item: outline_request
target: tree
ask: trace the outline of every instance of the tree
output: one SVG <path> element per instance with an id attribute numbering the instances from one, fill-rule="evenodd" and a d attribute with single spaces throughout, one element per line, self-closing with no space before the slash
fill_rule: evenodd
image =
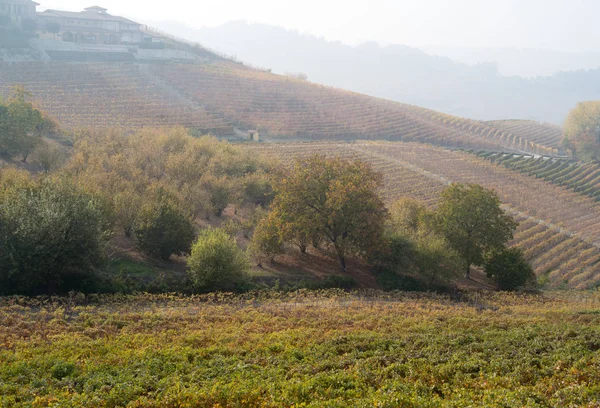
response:
<path id="1" fill-rule="evenodd" d="M 60 167 L 66 160 L 66 155 L 60 147 L 55 143 L 43 142 L 38 145 L 33 153 L 33 157 L 34 161 L 38 163 L 41 167 L 44 172 L 48 173 Z"/>
<path id="2" fill-rule="evenodd" d="M 414 246 L 414 252 L 410 255 L 419 277 L 425 280 L 428 286 L 430 287 L 437 283 L 446 283 L 451 282 L 457 278 L 464 267 L 464 262 L 458 253 L 452 248 L 444 237 L 434 233 L 427 234 L 422 233 L 413 238 Z"/>
<path id="3" fill-rule="evenodd" d="M 517 248 L 512 248 L 492 253 L 485 262 L 485 269 L 487 276 L 495 280 L 501 290 L 511 291 L 519 288 L 529 283 L 536 283 L 536 278 L 534 272 L 531 266 L 525 259 L 523 252 Z"/>
<path id="4" fill-rule="evenodd" d="M 103 261 L 104 247 L 108 233 L 99 203 L 92 197 L 82 192 L 70 184 L 57 180 L 48 179 L 40 182 L 31 181 L 19 183 L 5 189 L 0 197 L 0 294 L 44 294 L 63 293 L 70 290 L 85 290 L 94 278 L 94 273 Z"/>
<path id="5" fill-rule="evenodd" d="M 431 287 L 435 284 L 441 284 L 453 281 L 464 267 L 464 262 L 460 256 L 450 245 L 445 236 L 435 228 L 434 215 L 423 203 L 407 197 L 403 197 L 392 204 L 390 208 L 391 219 L 390 226 L 391 232 L 390 253 L 395 255 L 388 260 L 388 264 L 397 265 L 386 267 L 394 269 L 396 274 L 409 275 L 425 283 L 425 287 Z"/>
<path id="6" fill-rule="evenodd" d="M 580 102 L 574 109 L 570 111 L 564 126 L 565 140 L 565 144 L 572 147 L 577 157 L 585 161 L 600 161 L 600 101 Z"/>
<path id="7" fill-rule="evenodd" d="M 382 176 L 374 171 L 369 165 L 359 160 L 349 161 L 339 158 L 330 159 L 316 155 L 301 161 L 297 161 L 293 171 L 276 185 L 276 196 L 272 206 L 277 217 L 285 223 L 289 222 L 307 231 L 313 230 L 325 240 L 330 243 L 338 258 L 342 269 L 346 271 L 346 260 L 349 255 L 363 256 L 381 243 L 387 211 L 376 191 L 382 186 Z"/>
<path id="8" fill-rule="evenodd" d="M 54 35 L 55 40 L 56 38 L 56 34 L 58 34 L 60 32 L 61 28 L 60 24 L 57 22 L 48 22 L 46 25 L 46 30 Z"/>
<path id="9" fill-rule="evenodd" d="M 247 257 L 238 247 L 234 239 L 221 229 L 209 229 L 200 232 L 198 239 L 194 244 L 190 255 L 187 260 L 188 270 L 189 275 L 196 287 L 203 290 L 237 290 L 247 279 L 247 274 L 250 266 Z"/>
<path id="10" fill-rule="evenodd" d="M 225 209 L 231 201 L 232 195 L 232 190 L 229 181 L 225 178 L 218 178 L 211 174 L 204 177 L 202 181 L 203 188 L 208 192 L 209 202 L 212 210 L 217 217 L 220 217 Z"/>
<path id="11" fill-rule="evenodd" d="M 132 190 L 131 189 L 119 192 L 113 196 L 113 213 L 117 226 L 120 227 L 126 237 L 130 237 L 134 230 L 143 201 L 141 197 Z"/>
<path id="12" fill-rule="evenodd" d="M 0 153 L 13 156 L 18 154 L 22 155 L 22 161 L 25 163 L 29 155 L 42 141 L 41 134 L 35 130 L 43 123 L 44 119 L 42 113 L 38 110 L 27 100 L 31 95 L 22 87 L 14 87 L 13 90 L 14 95 L 9 101 L 7 105 L 0 107 Z"/>
<path id="13" fill-rule="evenodd" d="M 270 214 L 260 220 L 255 229 L 248 249 L 251 256 L 257 262 L 257 266 L 262 267 L 263 262 L 267 260 L 272 262 L 276 256 L 284 252 L 283 243 L 280 232 L 278 228 L 277 221 L 274 216 L 274 212 Z"/>
<path id="14" fill-rule="evenodd" d="M 134 231 L 138 248 L 152 256 L 157 256 L 164 260 L 168 260 L 172 254 L 189 253 L 190 248 L 195 236 L 194 226 L 189 218 L 171 203 L 165 200 L 160 200 L 156 203 L 151 203 L 143 207 L 137 219 Z"/>
<path id="15" fill-rule="evenodd" d="M 517 225 L 515 221 L 501 209 L 501 203 L 498 196 L 494 191 L 486 189 L 481 186 L 472 184 L 467 185 L 459 184 L 454 184 L 442 192 L 441 199 L 435 216 L 440 229 L 446 237 L 451 247 L 458 252 L 465 261 L 467 265 L 465 277 L 469 279 L 471 265 L 481 266 L 484 262 L 484 256 L 494 250 L 502 250 L 512 237 Z"/>
<path id="16" fill-rule="evenodd" d="M 428 224 L 429 224 L 433 216 L 432 212 L 427 209 L 423 203 L 408 197 L 402 197 L 394 202 L 390 207 L 390 216 L 392 227 L 394 230 L 408 235 L 415 234 L 424 228 L 429 228 Z"/>

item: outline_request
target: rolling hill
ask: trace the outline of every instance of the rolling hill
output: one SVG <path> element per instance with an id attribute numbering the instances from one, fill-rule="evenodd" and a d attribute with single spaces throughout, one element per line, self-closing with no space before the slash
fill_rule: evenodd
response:
<path id="1" fill-rule="evenodd" d="M 554 129 L 542 137 L 537 134 L 519 133 L 486 123 L 460 118 L 430 110 L 324 86 L 248 67 L 242 64 L 216 58 L 205 63 L 94 63 L 34 62 L 14 64 L 0 63 L 0 94 L 9 95 L 11 86 L 22 85 L 33 94 L 39 105 L 68 129 L 89 128 L 109 128 L 136 129 L 142 127 L 179 125 L 219 135 L 232 134 L 234 126 L 245 130 L 257 128 L 265 139 L 340 140 L 370 139 L 421 142 L 453 147 L 550 154 L 560 154 L 558 138 Z"/>
<path id="2" fill-rule="evenodd" d="M 521 158 L 515 152 L 560 155 L 562 135 L 559 127 L 530 121 L 504 121 L 482 122 L 460 118 L 430 110 L 311 83 L 304 80 L 274 74 L 220 58 L 201 63 L 42 63 L 0 64 L 0 93 L 8 95 L 12 85 L 21 84 L 33 93 L 39 104 L 67 129 L 94 128 L 117 128 L 126 131 L 147 127 L 182 126 L 219 135 L 231 135 L 235 129 L 259 129 L 263 141 L 287 141 L 291 143 L 264 143 L 247 147 L 288 161 L 295 157 L 319 152 L 365 159 L 385 175 L 386 186 L 382 193 L 388 202 L 406 194 L 434 206 L 441 190 L 450 182 L 477 183 L 497 190 L 508 211 L 522 222 L 513 242 L 525 250 L 537 273 L 553 287 L 590 288 L 600 284 L 600 207 L 596 200 L 597 168 L 586 167 L 581 170 L 561 164 L 546 168 L 540 164 L 536 172 L 523 171 L 528 166 L 509 166 L 502 160 L 491 160 L 490 157 Z M 494 156 L 479 157 L 447 148 L 484 149 L 498 153 Z M 560 169 L 560 177 L 546 177 L 551 169 Z"/>
<path id="3" fill-rule="evenodd" d="M 535 75 L 528 78 L 501 73 L 502 59 L 498 56 L 462 63 L 434 52 L 430 53 L 400 44 L 383 46 L 373 42 L 353 46 L 270 25 L 234 21 L 215 27 L 191 28 L 179 23 L 155 23 L 161 28 L 218 50 L 246 62 L 271 69 L 278 74 L 304 72 L 311 81 L 405 103 L 414 104 L 450 114 L 479 120 L 526 119 L 562 124 L 568 113 L 578 101 L 600 99 L 600 70 L 598 66 L 577 58 L 575 53 L 561 57 L 571 62 L 563 66 L 562 72 L 552 72 L 545 76 Z M 532 63 L 538 58 L 535 51 L 525 49 L 515 58 L 520 69 Z"/>

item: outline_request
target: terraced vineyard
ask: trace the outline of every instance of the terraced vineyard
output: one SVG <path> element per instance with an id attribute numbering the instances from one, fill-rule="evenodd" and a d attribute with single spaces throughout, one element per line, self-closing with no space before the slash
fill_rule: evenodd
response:
<path id="1" fill-rule="evenodd" d="M 562 129 L 558 126 L 550 124 L 527 120 L 504 120 L 500 121 L 488 121 L 483 123 L 490 128 L 496 128 L 514 135 L 516 135 L 531 142 L 535 143 L 562 151 L 562 142 L 564 138 Z"/>
<path id="2" fill-rule="evenodd" d="M 331 139 L 342 140 L 368 139 L 373 140 L 398 140 L 464 148 L 558 154 L 554 144 L 545 145 L 541 139 L 532 140 L 477 121 L 468 120 L 417 107 L 371 97 L 272 74 L 228 61 L 217 61 L 201 64 L 145 64 L 123 63 L 100 64 L 86 63 L 34 63 L 0 64 L 0 94 L 7 95 L 12 85 L 21 84 L 34 94 L 40 105 L 68 129 L 114 127 L 132 129 L 147 126 L 165 126 L 180 125 L 218 134 L 231 133 L 234 125 L 244 129 L 257 128 L 268 138 L 323 140 Z"/>
<path id="3" fill-rule="evenodd" d="M 590 198 L 558 186 L 499 167 L 467 153 L 447 150 L 426 145 L 399 143 L 361 143 L 352 144 L 332 143 L 289 143 L 255 146 L 251 148 L 272 156 L 277 156 L 289 164 L 295 157 L 303 157 L 317 153 L 347 157 L 357 157 L 368 161 L 378 170 L 384 173 L 385 187 L 381 194 L 389 201 L 405 195 L 420 199 L 433 206 L 442 190 L 449 182 L 477 183 L 497 190 L 506 207 L 521 223 L 516 233 L 513 244 L 523 248 L 539 276 L 547 279 L 552 287 L 567 286 L 580 289 L 597 286 L 600 282 L 600 205 Z"/>
<path id="4" fill-rule="evenodd" d="M 566 159 L 554 159 L 546 157 L 535 158 L 528 156 L 500 153 L 478 152 L 477 155 L 491 162 L 522 173 L 539 178 L 574 191 L 600 201 L 600 165 L 591 163 L 587 164 L 576 162 Z"/>
<path id="5" fill-rule="evenodd" d="M 138 66 L 130 64 L 112 64 L 23 63 L 19 64 L 0 64 L 0 95 L 9 96 L 12 85 L 24 85 L 27 90 L 32 93 L 38 104 L 67 129 L 86 128 L 115 128 L 134 129 L 144 127 L 162 127 L 183 126 L 217 134 L 232 133 L 232 128 L 225 120 L 208 112 L 201 107 L 168 92 L 158 84 L 145 76 Z"/>
<path id="6" fill-rule="evenodd" d="M 421 108 L 331 88 L 247 68 L 243 66 L 226 62 L 202 65 L 157 65 L 151 67 L 155 74 L 192 99 L 205 105 L 210 111 L 217 112 L 241 127 L 255 127 L 273 137 L 315 139 L 377 139 L 415 141 L 446 146 L 483 146 L 488 149 L 503 147 L 527 151 L 531 148 L 549 153 L 555 153 L 552 148 L 534 143 L 486 126 L 480 122 L 463 119 Z"/>

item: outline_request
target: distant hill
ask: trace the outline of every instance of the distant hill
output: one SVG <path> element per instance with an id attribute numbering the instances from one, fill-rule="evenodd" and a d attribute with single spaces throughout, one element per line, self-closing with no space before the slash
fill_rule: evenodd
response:
<path id="1" fill-rule="evenodd" d="M 204 45 L 252 64 L 272 69 L 276 73 L 305 73 L 310 81 L 437 110 L 451 114 L 480 120 L 525 119 L 561 124 L 569 111 L 578 101 L 600 99 L 600 69 L 562 73 L 547 77 L 532 79 L 502 76 L 499 72 L 497 64 L 491 63 L 472 65 L 456 62 L 446 57 L 433 56 L 417 49 L 399 45 L 384 47 L 371 43 L 353 47 L 277 27 L 236 21 L 212 28 L 193 29 L 174 22 L 153 23 L 161 29 Z"/>
<path id="2" fill-rule="evenodd" d="M 510 48 L 457 47 L 441 46 L 422 46 L 421 49 L 429 54 L 448 57 L 454 60 L 468 64 L 475 64 L 493 62 L 498 65 L 498 70 L 502 75 L 528 77 L 551 76 L 559 72 L 564 72 L 591 69 L 596 69 L 600 67 L 600 52 L 570 52 L 546 50 Z"/>
<path id="3" fill-rule="evenodd" d="M 22 84 L 34 95 L 41 107 L 68 129 L 87 128 L 112 128 L 135 129 L 148 126 L 182 126 L 221 135 L 234 134 L 234 127 L 243 130 L 258 129 L 262 139 L 330 140 L 355 140 L 359 139 L 415 141 L 451 147 L 558 154 L 559 139 L 528 139 L 504 129 L 418 107 L 315 84 L 302 80 L 255 69 L 232 61 L 214 59 L 195 63 L 135 62 L 102 64 L 94 63 L 30 62 L 0 64 L 0 94 L 8 95 L 12 85 Z"/>

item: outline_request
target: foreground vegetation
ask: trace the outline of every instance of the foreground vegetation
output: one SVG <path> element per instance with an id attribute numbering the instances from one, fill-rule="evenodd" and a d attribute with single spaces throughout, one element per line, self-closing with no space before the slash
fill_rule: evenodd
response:
<path id="1" fill-rule="evenodd" d="M 259 268 L 295 246 L 304 257 L 309 249 L 339 260 L 341 275 L 348 274 L 347 261 L 357 261 L 368 267 L 383 289 L 448 290 L 465 270 L 468 279 L 472 265 L 482 267 L 501 289 L 512 290 L 535 282 L 533 271 L 519 251 L 504 253 L 518 223 L 504 212 L 497 193 L 479 186 L 454 184 L 442 192 L 438 209 L 432 212 L 422 203 L 408 199 L 398 200 L 389 212 L 379 193 L 384 176 L 362 160 L 313 155 L 289 168 L 271 162 L 213 137 L 193 137 L 183 127 L 167 130 L 144 130 L 128 135 L 117 132 L 85 132 L 74 136 L 75 142 L 68 161 L 50 171 L 36 173 L 0 167 L 0 295 L 65 294 L 72 290 L 87 293 L 122 292 L 124 282 L 107 272 L 111 252 L 123 251 L 130 243 L 136 254 L 161 263 L 167 268 L 178 262 L 183 276 L 165 272 L 175 285 L 165 283 L 156 291 L 175 292 L 245 291 L 253 287 L 250 279 L 251 259 Z M 224 221 L 223 212 L 229 208 L 244 215 Z M 125 285 L 124 292 L 149 291 L 148 287 Z M 15 136 L 15 140 L 25 140 L 33 133 L 24 131 Z M 487 261 L 502 259 L 500 271 Z M 22 97 L 19 103 L 33 109 Z"/>
<path id="2" fill-rule="evenodd" d="M 464 406 L 599 407 L 600 393 L 600 292 L 554 293 L 541 296 L 493 293 L 447 296 L 372 292 L 252 292 L 242 296 L 209 294 L 192 297 L 139 295 L 130 297 L 73 295 L 66 298 L 1 298 L 0 306 L 0 406 L 155 407 L 411 407 Z"/>

